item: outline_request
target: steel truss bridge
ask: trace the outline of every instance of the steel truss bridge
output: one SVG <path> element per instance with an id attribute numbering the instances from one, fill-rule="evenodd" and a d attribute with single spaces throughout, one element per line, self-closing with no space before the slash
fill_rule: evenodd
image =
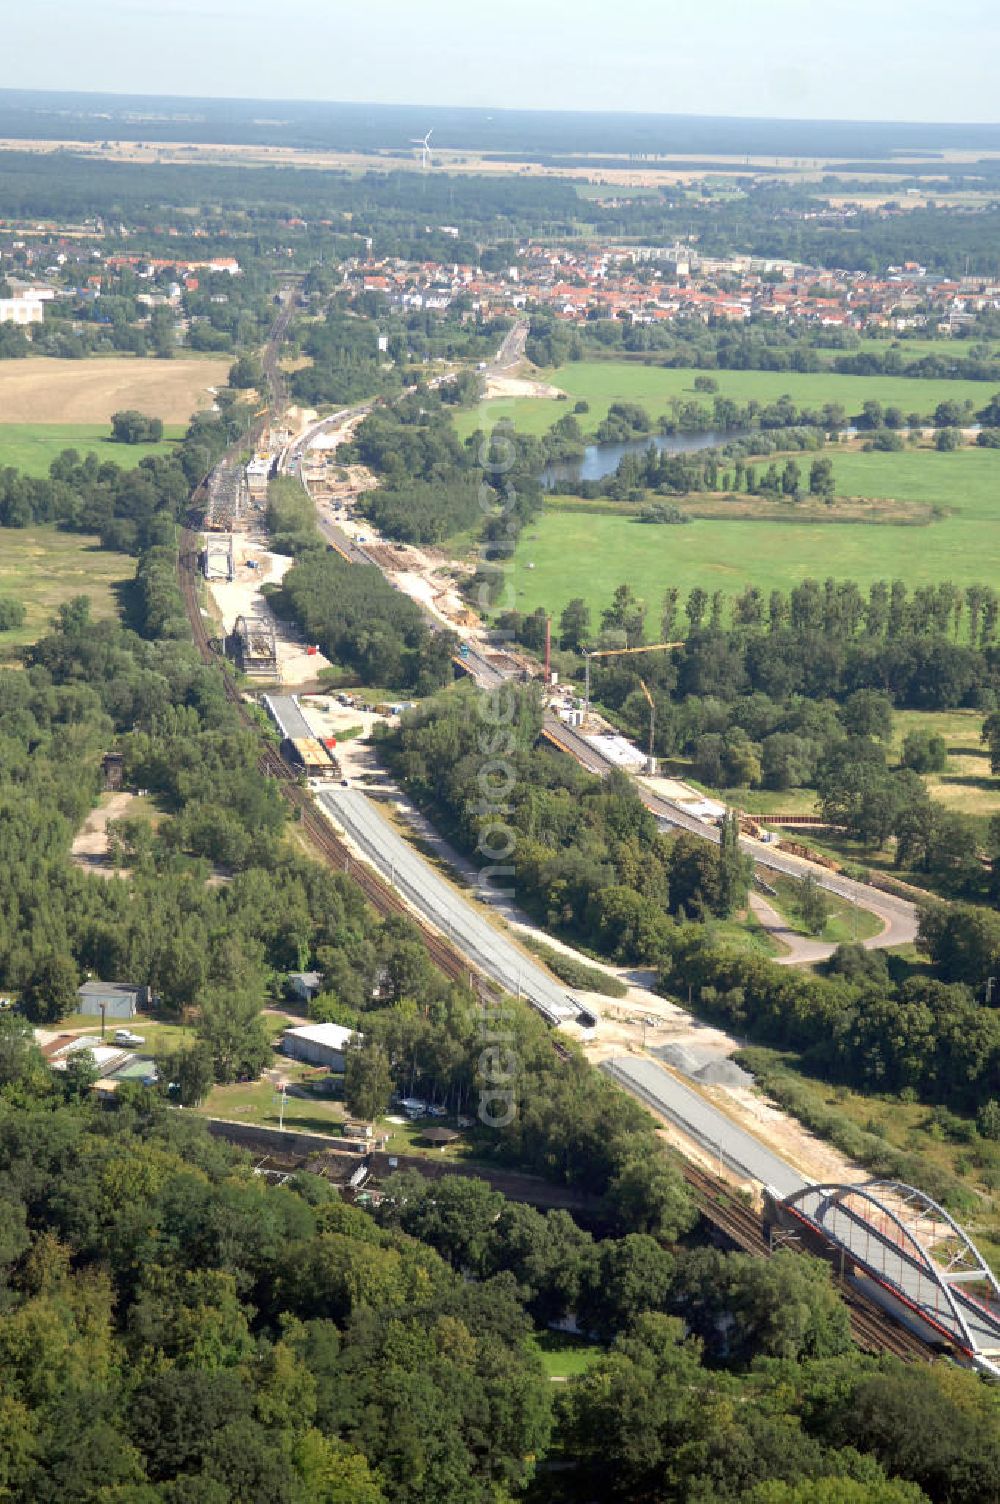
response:
<path id="1" fill-rule="evenodd" d="M 967 1233 L 942 1207 L 921 1190 L 897 1181 L 874 1179 L 859 1184 L 812 1184 L 774 1202 L 780 1224 L 786 1229 L 799 1228 L 805 1242 L 841 1265 L 874 1281 L 915 1319 L 957 1350 L 978 1369 L 1000 1379 L 1000 1283 Z"/>

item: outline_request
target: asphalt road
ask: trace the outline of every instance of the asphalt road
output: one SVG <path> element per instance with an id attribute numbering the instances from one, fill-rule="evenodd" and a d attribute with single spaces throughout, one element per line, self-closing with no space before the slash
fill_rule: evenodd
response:
<path id="1" fill-rule="evenodd" d="M 601 1068 L 627 1091 L 673 1123 L 736 1174 L 776 1190 L 782 1198 L 805 1187 L 807 1183 L 800 1174 L 693 1089 L 686 1086 L 655 1062 L 646 1058 L 624 1056 L 603 1062 Z"/>
<path id="2" fill-rule="evenodd" d="M 876 915 L 884 925 L 882 932 L 863 941 L 865 948 L 886 948 L 912 943 L 917 935 L 917 911 L 915 905 L 909 901 L 778 851 L 768 844 L 742 837 L 740 846 L 761 868 L 800 880 L 809 871 L 819 886 Z M 671 802 L 653 793 L 640 783 L 637 789 L 643 804 L 666 825 L 687 831 L 719 845 L 720 833 L 717 827 L 705 824 Z M 552 717 L 547 717 L 545 728 L 567 751 L 591 771 L 605 776 L 616 766 L 603 758 L 598 750 L 577 731 Z"/>
<path id="3" fill-rule="evenodd" d="M 786 953 L 774 957 L 775 963 L 781 965 L 814 965 L 827 959 L 835 950 L 835 945 L 804 936 L 792 929 L 785 918 L 760 893 L 751 892 L 749 896 L 749 907 L 760 926 L 780 944 L 788 948 Z"/>
<path id="4" fill-rule="evenodd" d="M 523 358 L 526 341 L 530 326 L 527 320 L 519 320 L 507 333 L 496 355 L 487 368 L 487 374 L 501 374 L 515 365 Z"/>
<path id="5" fill-rule="evenodd" d="M 511 995 L 521 995 L 552 1024 L 579 1021 L 583 1011 L 571 995 L 480 914 L 474 904 L 449 883 L 396 832 L 360 790 L 338 788 L 319 792 L 316 801 L 327 816 L 349 836 L 365 855 L 420 914 L 446 935 L 469 961 Z"/>

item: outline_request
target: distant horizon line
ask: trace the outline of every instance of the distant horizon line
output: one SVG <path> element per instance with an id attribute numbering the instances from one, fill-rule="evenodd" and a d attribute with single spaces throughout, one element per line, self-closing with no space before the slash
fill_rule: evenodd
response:
<path id="1" fill-rule="evenodd" d="M 647 109 L 522 106 L 514 107 L 488 103 L 472 105 L 406 100 L 321 99 L 317 98 L 231 94 L 217 95 L 67 88 L 54 88 L 0 84 L 0 101 L 5 96 L 39 96 L 59 98 L 166 101 L 213 104 L 274 105 L 425 111 L 439 110 L 467 114 L 478 114 L 601 117 L 677 121 L 751 122 L 786 125 L 849 125 L 963 130 L 967 128 L 1000 129 L 1000 119 L 969 119 L 953 120 L 866 116 L 790 115 L 651 111 Z"/>

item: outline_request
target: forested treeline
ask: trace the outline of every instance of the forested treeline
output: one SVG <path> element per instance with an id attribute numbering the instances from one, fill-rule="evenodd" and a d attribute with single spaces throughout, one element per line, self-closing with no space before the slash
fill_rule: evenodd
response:
<path id="1" fill-rule="evenodd" d="M 221 392 L 220 412 L 194 415 L 182 442 L 167 456 L 147 456 L 133 469 L 126 470 L 89 452 L 82 460 L 76 450 L 66 449 L 52 461 L 48 477 L 32 477 L 9 467 L 0 470 L 0 527 L 27 527 L 37 523 L 53 523 L 68 530 L 100 534 L 102 547 L 135 554 L 172 535 L 171 524 L 180 518 L 192 487 L 200 481 L 218 457 L 249 428 L 253 409 Z"/>
<path id="2" fill-rule="evenodd" d="M 705 932 L 691 926 L 673 930 L 663 951 L 662 986 L 691 995 L 694 1008 L 733 1031 L 760 1042 L 800 1052 L 805 1062 L 825 1079 L 840 1080 L 868 1091 L 911 1092 L 920 1100 L 942 1103 L 970 1115 L 1000 1092 L 1000 1009 L 983 1005 L 986 976 L 968 976 L 968 983 L 917 976 L 895 983 L 883 965 L 855 966 L 853 955 L 845 957 L 846 972 L 819 978 L 795 972 L 765 958 L 720 947 Z"/>
<path id="3" fill-rule="evenodd" d="M 432 392 L 423 386 L 388 407 L 375 409 L 358 427 L 351 444 L 342 451 L 344 458 L 365 464 L 378 477 L 379 487 L 362 497 L 360 507 L 385 536 L 403 542 L 436 543 L 461 532 L 481 531 L 484 540 L 516 539 L 522 527 L 539 513 L 543 500 L 538 476 L 548 461 L 575 457 L 583 452 L 583 438 L 575 418 L 569 413 L 541 440 L 517 434 L 510 425 L 498 425 L 488 438 L 479 432 L 460 445 L 447 416 L 454 399 L 463 396 L 463 386 L 455 380 Z"/>
<path id="4" fill-rule="evenodd" d="M 552 928 L 623 962 L 651 961 L 660 953 L 671 927 L 671 914 L 728 915 L 745 900 L 748 874 L 731 829 L 720 850 L 693 838 L 666 839 L 625 774 L 612 774 L 603 784 L 565 758 L 536 745 L 541 728 L 540 704 L 534 692 L 510 688 L 515 717 L 507 756 L 511 771 L 510 812 L 506 817 L 516 838 L 510 860 L 517 901 Z M 481 833 L 493 817 L 485 807 L 478 777 L 483 758 L 473 692 L 461 687 L 409 714 L 383 744 L 413 797 L 432 812 L 464 850 L 475 852 Z"/>
<path id="5" fill-rule="evenodd" d="M 656 619 L 650 622 L 650 607 L 626 583 L 619 587 L 595 626 L 588 604 L 578 597 L 569 603 L 560 617 L 560 645 L 570 652 L 592 644 L 602 635 L 609 645 L 685 639 L 671 655 L 646 655 L 642 677 L 679 701 L 691 696 L 731 702 L 753 695 L 781 703 L 792 697 L 843 702 L 859 691 L 879 692 L 900 708 L 941 709 L 966 705 L 992 708 L 1000 683 L 997 630 L 1000 619 L 1000 594 L 989 584 L 960 587 L 949 581 L 910 589 L 904 581 L 874 581 L 865 591 L 851 580 L 807 578 L 790 591 L 765 594 L 752 585 L 736 597 L 695 587 L 682 602 L 675 587 L 665 590 Z M 633 669 L 613 659 L 593 664 L 593 681 L 612 706 L 621 702 L 621 691 L 637 688 Z M 663 733 L 669 738 L 671 711 L 667 711 Z"/>
<path id="6" fill-rule="evenodd" d="M 532 312 L 526 353 L 537 365 L 552 366 L 578 360 L 638 356 L 664 367 L 710 371 L 745 370 L 808 373 L 830 370 L 841 374 L 914 377 L 914 403 L 920 403 L 919 379 L 1000 381 L 1000 364 L 989 342 L 996 336 L 995 315 L 987 314 L 952 339 L 940 352 L 908 354 L 906 336 L 885 340 L 885 350 L 859 349 L 861 336 L 856 331 L 778 322 L 770 317 L 753 318 L 736 328 L 727 320 L 703 321 L 700 317 L 681 313 L 668 321 L 635 322 L 612 318 L 596 318 L 571 326 L 540 309 Z M 639 272 L 653 278 L 657 270 L 650 268 Z"/>
<path id="7" fill-rule="evenodd" d="M 932 876 L 942 891 L 972 898 L 988 898 L 995 890 L 1000 826 L 986 832 L 970 817 L 945 808 L 927 794 L 922 775 L 942 769 L 947 752 L 943 743 L 916 731 L 905 738 L 900 751 L 891 756 L 894 708 L 932 711 L 966 706 L 984 710 L 986 739 L 1000 688 L 999 597 L 991 585 L 960 588 L 947 581 L 909 591 L 903 581 L 877 581 L 864 593 L 853 581 L 805 580 L 788 594 L 748 589 L 735 598 L 694 589 L 682 604 L 675 589 L 665 591 L 658 626 L 647 632 L 647 607 L 623 584 L 596 625 L 584 600 L 570 601 L 560 617 L 561 668 L 576 678 L 582 670 L 576 654 L 591 641 L 640 643 L 647 634 L 684 643 L 670 652 L 643 656 L 641 674 L 656 703 L 655 750 L 660 756 L 690 758 L 694 778 L 714 789 L 816 789 L 823 815 L 864 846 L 877 849 L 894 837 L 897 866 Z M 629 734 L 640 740 L 648 733 L 649 711 L 637 669 L 624 657 L 593 660 L 591 693 Z M 530 650 L 539 651 L 544 634 L 544 612 L 528 615 L 504 613 L 500 623 Z M 984 853 L 995 870 L 982 866 Z"/>
<path id="8" fill-rule="evenodd" d="M 400 373 L 379 351 L 379 326 L 374 320 L 355 316 L 336 305 L 327 312 L 323 321 L 310 327 L 301 346 L 311 363 L 295 371 L 290 378 L 293 396 L 301 403 L 339 405 L 359 401 L 378 393 L 385 394 L 401 390 L 402 380 Z"/>
<path id="9" fill-rule="evenodd" d="M 144 1087 L 122 1085 L 115 1112 L 101 1112 L 56 1083 L 16 1019 L 0 1020 L 0 1154 L 4 1235 L 0 1243 L 0 1334 L 5 1422 L 0 1438 L 0 1482 L 12 1504 L 195 1504 L 493 1504 L 547 1500 L 583 1504 L 595 1496 L 664 1503 L 829 1498 L 915 1504 L 928 1497 L 973 1504 L 1000 1483 L 995 1396 L 971 1374 L 880 1364 L 851 1350 L 845 1313 L 823 1265 L 785 1251 L 768 1262 L 696 1248 L 671 1250 L 644 1233 L 597 1241 L 560 1212 L 546 1215 L 509 1203 L 476 1180 L 425 1181 L 406 1175 L 390 1180 L 377 1219 L 342 1202 L 326 1182 L 303 1172 L 278 1188 L 253 1175 L 250 1160 L 210 1139 L 197 1120 L 169 1111 Z M 553 1387 L 540 1360 L 535 1332 L 564 1309 L 610 1346 L 582 1376 Z"/>
<path id="10" fill-rule="evenodd" d="M 298 622 L 308 640 L 317 643 L 326 656 L 368 684 L 429 694 L 451 678 L 452 634 L 431 631 L 416 603 L 391 586 L 377 567 L 349 563 L 335 552 L 310 551 L 300 557 L 283 578 L 280 592 L 273 597 L 278 614 Z"/>
<path id="11" fill-rule="evenodd" d="M 85 598 L 61 609 L 56 630 L 28 650 L 26 671 L 0 673 L 0 808 L 5 882 L 0 914 L 0 975 L 4 986 L 21 992 L 28 1013 L 49 1023 L 76 1009 L 75 986 L 87 974 L 152 986 L 167 1013 L 179 1016 L 192 1009 L 219 1080 L 258 1070 L 269 1052 L 260 1010 L 277 974 L 315 961 L 318 951 L 338 939 L 349 949 L 373 928 L 354 885 L 286 853 L 281 840 L 285 806 L 257 770 L 258 746 L 223 695 L 219 674 L 199 664 L 190 646 L 166 639 L 150 643 L 112 622 L 92 622 Z M 145 819 L 124 819 L 111 832 L 127 877 L 100 882 L 68 861 L 69 843 L 97 797 L 100 753 L 114 743 L 124 752 L 127 778 L 154 793 L 165 816 L 154 835 Z M 218 887 L 206 883 L 214 863 L 236 875 Z"/>
<path id="12" fill-rule="evenodd" d="M 614 773 L 602 782 L 535 745 L 541 718 L 529 691 L 520 691 L 507 759 L 511 769 L 508 822 L 514 841 L 504 885 L 548 927 L 618 960 L 659 964 L 664 985 L 692 997 L 696 1006 L 732 1030 L 763 1042 L 801 1051 L 821 1073 L 868 1089 L 913 1090 L 919 1097 L 973 1112 L 1000 1082 L 1000 1009 L 986 1006 L 986 979 L 1000 960 L 1000 933 L 976 929 L 975 910 L 943 911 L 967 916 L 961 929 L 925 922 L 925 945 L 938 966 L 940 980 L 919 977 L 896 984 L 885 969 L 827 979 L 807 977 L 720 944 L 706 920 L 731 913 L 745 902 L 750 872 L 728 821 L 719 848 L 693 835 L 663 836 L 626 776 Z M 463 849 L 474 852 L 484 823 L 478 727 L 468 693 L 453 692 L 407 716 L 385 746 L 412 796 L 432 813 Z"/>

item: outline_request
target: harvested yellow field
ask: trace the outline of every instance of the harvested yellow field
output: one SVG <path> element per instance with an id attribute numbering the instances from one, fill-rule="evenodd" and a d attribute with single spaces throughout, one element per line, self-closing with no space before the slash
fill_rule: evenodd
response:
<path id="1" fill-rule="evenodd" d="M 133 408 L 172 424 L 185 423 L 196 410 L 212 405 L 211 389 L 225 385 L 232 358 L 178 358 L 170 360 L 126 356 L 93 358 L 81 361 L 42 357 L 0 362 L 0 423 L 61 424 L 106 422 L 118 409 Z"/>

